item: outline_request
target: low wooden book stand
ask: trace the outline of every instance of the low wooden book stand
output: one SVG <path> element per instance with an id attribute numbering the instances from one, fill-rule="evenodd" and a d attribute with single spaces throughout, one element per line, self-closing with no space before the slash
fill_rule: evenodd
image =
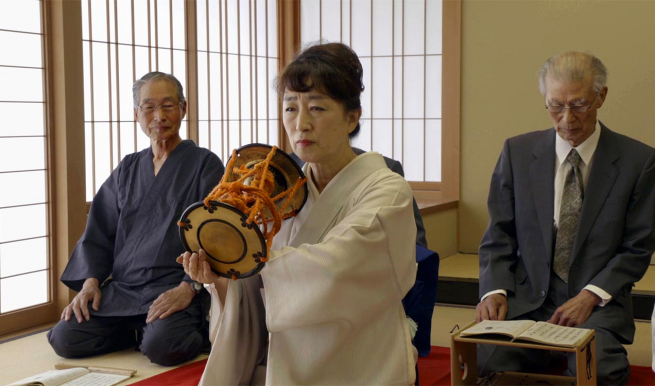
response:
<path id="1" fill-rule="evenodd" d="M 505 339 L 492 337 L 471 336 L 463 337 L 459 334 L 477 323 L 473 322 L 451 335 L 451 382 L 452 386 L 481 384 L 490 386 L 499 385 L 575 385 L 580 386 L 597 385 L 596 373 L 595 342 L 595 330 L 589 330 L 580 341 L 576 343 L 575 347 L 564 347 L 533 343 L 510 341 Z M 479 383 L 477 363 L 477 344 L 488 344 L 517 347 L 541 350 L 558 351 L 569 353 L 575 353 L 576 359 L 576 371 L 577 377 L 511 372 L 500 372 Z"/>

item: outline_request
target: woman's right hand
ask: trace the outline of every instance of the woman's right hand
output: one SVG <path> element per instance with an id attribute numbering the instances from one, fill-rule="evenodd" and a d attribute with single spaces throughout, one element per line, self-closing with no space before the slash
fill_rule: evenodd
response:
<path id="1" fill-rule="evenodd" d="M 221 279 L 221 278 L 212 271 L 207 259 L 206 252 L 200 248 L 199 253 L 195 253 L 186 252 L 178 257 L 176 261 L 183 265 L 185 273 L 189 275 L 191 279 L 204 284 L 213 284 Z"/>

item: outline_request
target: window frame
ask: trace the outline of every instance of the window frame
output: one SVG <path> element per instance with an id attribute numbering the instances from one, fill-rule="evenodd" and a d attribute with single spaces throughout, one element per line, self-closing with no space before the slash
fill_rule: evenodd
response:
<path id="1" fill-rule="evenodd" d="M 72 106 L 72 97 L 67 103 L 65 95 L 61 95 L 63 91 L 74 95 L 72 88 L 57 87 L 64 74 L 60 72 L 63 68 L 57 64 L 72 59 L 73 55 L 67 59 L 63 53 L 66 47 L 64 39 L 56 38 L 62 30 L 74 28 L 75 15 L 67 4 L 41 0 L 42 54 L 45 110 L 44 129 L 48 191 L 47 196 L 47 204 L 48 254 L 49 264 L 48 281 L 49 300 L 45 303 L 13 311 L 0 316 L 0 336 L 35 327 L 58 320 L 64 296 L 67 304 L 70 297 L 58 279 L 66 262 L 59 258 L 61 248 L 65 248 L 65 239 L 75 228 L 74 222 L 67 222 L 68 216 L 57 216 L 59 210 L 65 208 L 75 201 L 66 196 L 66 184 L 60 184 L 69 169 L 74 169 L 76 165 L 60 155 L 59 149 L 67 136 L 66 105 Z M 64 130 L 64 138 L 57 138 L 55 127 Z M 61 109 L 62 116 L 55 115 L 55 109 Z M 56 121 L 64 121 L 64 125 L 58 125 Z M 76 71 L 71 65 L 69 72 Z M 79 57 L 81 65 L 81 44 Z M 78 225 L 84 224 L 78 219 Z M 82 17 L 78 17 L 80 24 Z M 74 149 L 75 144 L 69 148 Z M 67 24 L 73 21 L 73 25 Z M 77 201 L 83 205 L 83 201 Z"/>
<path id="2" fill-rule="evenodd" d="M 460 198 L 460 160 L 461 104 L 461 26 L 462 0 L 443 0 L 442 17 L 442 126 L 442 179 L 437 189 L 424 182 L 410 182 L 416 199 L 420 208 L 429 211 L 452 208 L 457 206 Z"/>

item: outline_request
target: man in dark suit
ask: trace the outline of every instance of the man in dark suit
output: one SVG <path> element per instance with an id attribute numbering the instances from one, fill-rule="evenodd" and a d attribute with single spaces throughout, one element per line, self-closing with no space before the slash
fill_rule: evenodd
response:
<path id="1" fill-rule="evenodd" d="M 538 72 L 540 86 L 554 128 L 517 136 L 506 141 L 492 177 L 488 203 L 490 221 L 480 246 L 480 301 L 476 310 L 476 320 L 533 319 L 568 326 L 595 329 L 598 384 L 626 384 L 629 378 L 629 365 L 623 344 L 631 344 L 634 338 L 635 327 L 632 315 L 631 288 L 645 273 L 655 246 L 655 149 L 612 131 L 597 120 L 597 113 L 607 97 L 606 69 L 600 60 L 588 53 L 568 52 L 549 59 Z M 549 351 L 533 351 L 480 344 L 478 351 L 478 366 L 481 376 L 493 371 L 535 371 L 549 364 Z M 575 371 L 575 356 L 568 354 L 569 372 Z"/>

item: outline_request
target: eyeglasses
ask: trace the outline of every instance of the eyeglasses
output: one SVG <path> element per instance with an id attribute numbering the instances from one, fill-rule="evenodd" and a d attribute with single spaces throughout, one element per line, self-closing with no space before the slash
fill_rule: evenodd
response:
<path id="1" fill-rule="evenodd" d="M 138 106 L 141 112 L 147 114 L 153 113 L 157 108 L 159 108 L 164 112 L 171 112 L 175 110 L 177 108 L 182 105 L 183 101 L 176 104 L 168 102 L 160 105 L 146 104 L 145 104 Z"/>
<path id="2" fill-rule="evenodd" d="M 563 113 L 565 109 L 570 109 L 573 113 L 580 114 L 584 114 L 593 106 L 599 94 L 598 92 L 593 101 L 588 105 L 575 105 L 571 106 L 553 105 L 545 105 L 546 109 L 553 114 L 558 114 Z"/>

